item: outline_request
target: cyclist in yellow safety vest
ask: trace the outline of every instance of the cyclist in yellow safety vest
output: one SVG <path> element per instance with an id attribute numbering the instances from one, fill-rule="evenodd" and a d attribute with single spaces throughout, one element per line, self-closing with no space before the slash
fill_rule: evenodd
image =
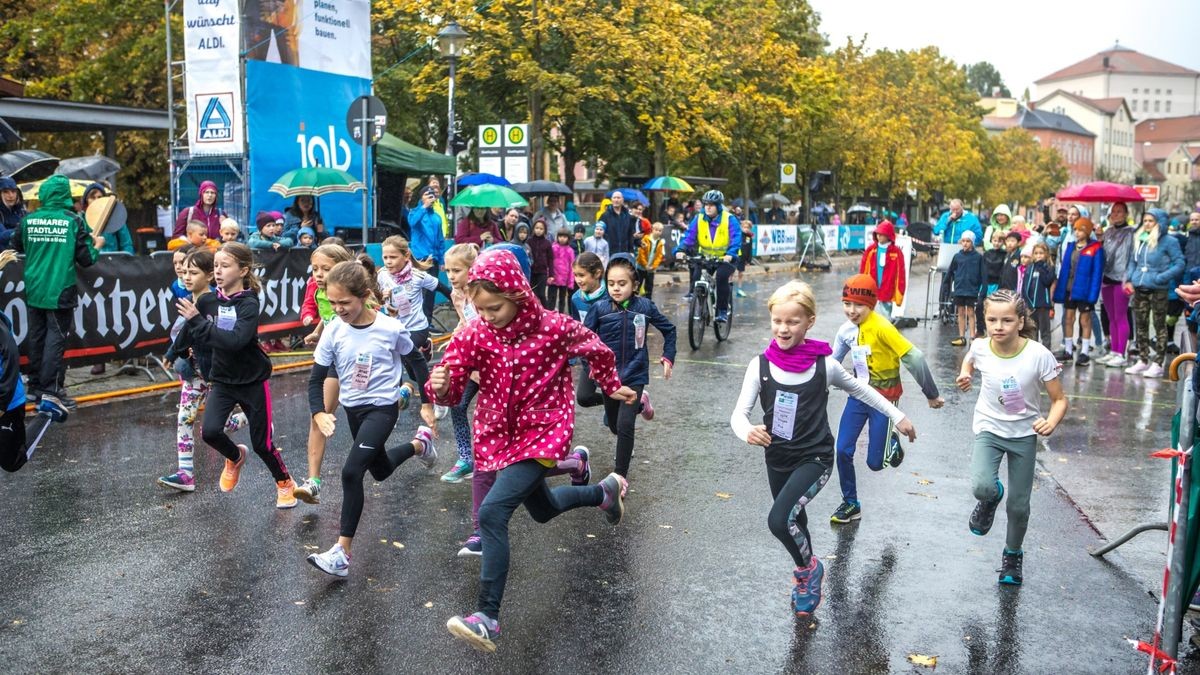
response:
<path id="1" fill-rule="evenodd" d="M 703 209 L 692 220 L 675 253 L 677 259 L 683 259 L 685 252 L 695 255 L 697 251 L 702 257 L 721 260 L 715 271 L 717 311 L 716 322 L 728 322 L 731 290 L 730 279 L 735 270 L 734 263 L 742 242 L 742 234 L 739 219 L 723 208 L 724 195 L 719 190 L 710 190 L 702 196 Z M 700 267 L 693 263 L 690 267 L 690 289 L 700 276 Z"/>

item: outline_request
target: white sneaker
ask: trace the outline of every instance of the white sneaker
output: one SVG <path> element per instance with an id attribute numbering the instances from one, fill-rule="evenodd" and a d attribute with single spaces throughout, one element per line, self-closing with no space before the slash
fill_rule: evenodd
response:
<path id="1" fill-rule="evenodd" d="M 1148 370 L 1149 364 L 1140 360 L 1133 365 L 1125 369 L 1125 374 L 1132 374 L 1139 375 Z"/>
<path id="2" fill-rule="evenodd" d="M 449 413 L 449 408 L 445 406 L 437 405 L 435 404 L 434 408 L 435 416 L 436 420 L 441 420 L 445 418 Z"/>
<path id="3" fill-rule="evenodd" d="M 1112 357 L 1104 363 L 1106 367 L 1123 368 L 1128 365 L 1128 360 L 1123 355 L 1114 353 Z"/>
<path id="4" fill-rule="evenodd" d="M 332 548 L 325 552 L 317 554 L 312 554 L 307 557 L 307 561 L 318 569 L 333 576 L 344 577 L 348 576 L 348 570 L 350 561 L 348 556 L 339 544 L 335 544 Z"/>
<path id="5" fill-rule="evenodd" d="M 1097 365 L 1107 366 L 1109 361 L 1113 358 L 1114 355 L 1110 353 L 1093 359 L 1093 363 Z"/>
<path id="6" fill-rule="evenodd" d="M 421 425 L 415 435 L 415 440 L 421 441 L 424 447 L 423 452 L 418 457 L 427 470 L 431 470 L 436 466 L 437 458 L 437 453 L 434 444 L 432 431 L 428 426 Z"/>
<path id="7" fill-rule="evenodd" d="M 1142 372 L 1142 376 L 1148 379 L 1161 378 L 1164 373 L 1164 368 L 1158 363 L 1156 362 L 1151 364 Z"/>

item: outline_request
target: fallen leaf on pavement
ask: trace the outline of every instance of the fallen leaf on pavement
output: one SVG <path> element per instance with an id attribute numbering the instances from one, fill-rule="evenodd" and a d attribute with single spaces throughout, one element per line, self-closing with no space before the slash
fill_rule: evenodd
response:
<path id="1" fill-rule="evenodd" d="M 592 534 L 587 534 L 586 537 L 589 538 L 596 538 L 596 535 Z"/>
<path id="2" fill-rule="evenodd" d="M 392 543 L 394 547 L 401 549 L 405 548 L 404 544 L 400 542 L 396 541 L 392 542 Z"/>
<path id="3" fill-rule="evenodd" d="M 923 497 L 931 499 L 937 499 L 937 496 L 926 493 L 916 492 L 906 492 L 910 495 Z"/>
<path id="4" fill-rule="evenodd" d="M 672 529 L 672 526 L 670 525 L 660 525 L 659 527 L 663 529 Z"/>
<path id="5" fill-rule="evenodd" d="M 716 497 L 727 500 L 734 496 L 730 493 L 720 492 L 715 493 Z"/>
<path id="6" fill-rule="evenodd" d="M 305 605 L 305 601 L 296 601 L 295 600 L 294 605 L 300 606 Z"/>
<path id="7" fill-rule="evenodd" d="M 426 602 L 424 605 L 425 608 L 431 608 L 433 607 L 433 603 L 430 601 L 431 602 Z"/>
<path id="8" fill-rule="evenodd" d="M 918 654 L 911 654 L 907 657 L 909 661 L 916 665 L 928 667 L 936 667 L 937 661 L 937 656 L 929 656 Z"/>
<path id="9" fill-rule="evenodd" d="M 919 486 L 920 485 L 929 485 L 933 483 L 933 481 L 926 479 L 922 479 L 918 481 Z"/>

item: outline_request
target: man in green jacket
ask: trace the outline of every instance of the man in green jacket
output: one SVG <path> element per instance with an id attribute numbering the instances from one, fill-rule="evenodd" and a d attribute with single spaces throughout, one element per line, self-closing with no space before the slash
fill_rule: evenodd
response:
<path id="1" fill-rule="evenodd" d="M 25 255 L 24 277 L 28 322 L 29 391 L 40 399 L 43 394 L 55 396 L 69 408 L 74 408 L 74 400 L 67 396 L 64 384 L 66 367 L 63 359 L 68 335 L 73 323 L 73 311 L 78 302 L 76 265 L 87 267 L 95 263 L 105 240 L 100 236 L 92 236 L 83 219 L 74 212 L 69 180 L 64 176 L 56 175 L 44 181 L 37 193 L 42 207 L 23 218 L 12 240 L 13 248 Z"/>

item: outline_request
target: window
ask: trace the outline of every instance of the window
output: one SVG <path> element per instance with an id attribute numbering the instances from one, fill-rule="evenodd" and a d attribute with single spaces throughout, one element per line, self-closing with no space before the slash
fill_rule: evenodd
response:
<path id="1" fill-rule="evenodd" d="M 1159 112 L 1160 106 L 1160 102 L 1159 100 L 1155 100 L 1154 105 L 1154 112 Z"/>
<path id="2" fill-rule="evenodd" d="M 1161 89 L 1155 89 L 1155 95 L 1161 95 Z"/>
<path id="3" fill-rule="evenodd" d="M 1171 89 L 1167 89 L 1166 91 L 1166 95 L 1169 96 L 1173 95 L 1172 94 L 1172 90 Z"/>
<path id="4" fill-rule="evenodd" d="M 1143 111 L 1148 112 L 1149 110 L 1149 103 L 1148 99 L 1143 99 L 1143 101 L 1142 105 Z"/>
<path id="5" fill-rule="evenodd" d="M 1165 112 L 1170 113 L 1171 111 L 1171 102 L 1172 101 L 1169 100 L 1165 101 Z"/>
<path id="6" fill-rule="evenodd" d="M 1136 87 L 1132 89 L 1132 93 L 1136 95 L 1137 94 L 1139 90 Z"/>
<path id="7" fill-rule="evenodd" d="M 1137 110 L 1137 101 L 1132 99 L 1131 104 L 1131 110 L 1134 112 L 1138 111 Z M 1135 92 L 1136 94 L 1136 89 Z"/>

